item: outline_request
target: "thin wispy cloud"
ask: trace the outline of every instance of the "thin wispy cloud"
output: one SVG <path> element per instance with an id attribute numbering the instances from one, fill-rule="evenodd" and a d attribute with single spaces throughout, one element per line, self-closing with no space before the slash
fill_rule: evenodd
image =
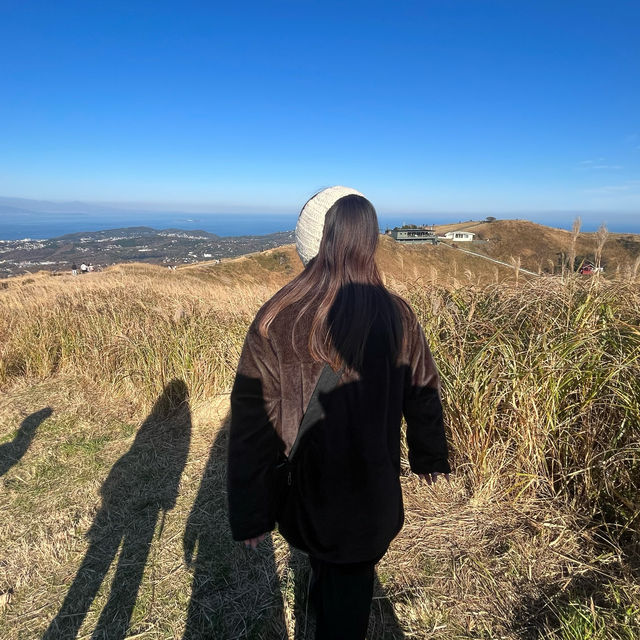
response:
<path id="1" fill-rule="evenodd" d="M 630 180 L 624 183 L 615 185 L 607 185 L 591 189 L 585 190 L 585 193 L 593 195 L 602 195 L 624 193 L 640 193 L 640 180 Z"/>
<path id="2" fill-rule="evenodd" d="M 584 160 L 579 162 L 579 169 L 586 170 L 619 170 L 623 169 L 623 166 L 614 164 L 608 164 L 604 163 L 605 158 L 599 158 L 595 160 Z"/>

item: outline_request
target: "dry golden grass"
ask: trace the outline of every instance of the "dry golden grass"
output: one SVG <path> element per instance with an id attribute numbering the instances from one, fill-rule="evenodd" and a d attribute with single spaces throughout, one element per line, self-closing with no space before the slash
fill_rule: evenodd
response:
<path id="1" fill-rule="evenodd" d="M 520 259 L 523 267 L 534 272 L 554 272 L 558 275 L 563 271 L 559 263 L 563 255 L 566 262 L 573 249 L 573 256 L 584 258 L 596 262 L 599 241 L 603 238 L 596 232 L 569 231 L 538 224 L 525 220 L 497 220 L 491 223 L 480 221 L 459 223 L 447 225 L 438 225 L 437 230 L 440 235 L 457 229 L 468 230 L 476 234 L 476 240 L 483 240 L 487 243 L 460 243 L 465 247 L 507 262 L 512 257 Z M 609 233 L 604 240 L 602 251 L 602 260 L 606 270 L 607 277 L 629 280 L 636 280 L 640 274 L 640 234 Z"/>
<path id="2" fill-rule="evenodd" d="M 124 265 L 82 278 L 39 276 L 12 280 L 0 297 L 0 505 L 0 595 L 0 637 L 9 640 L 40 638 L 55 620 L 48 637 L 73 637 L 60 631 L 73 607 L 85 614 L 78 638 L 311 638 L 314 621 L 305 609 L 308 569 L 276 533 L 254 554 L 230 540 L 225 505 L 225 446 L 228 394 L 245 331 L 259 305 L 300 269 L 289 246 L 217 265 L 199 265 L 174 271 L 143 265 Z M 475 262 L 444 263 L 445 247 L 397 248 L 384 238 L 378 258 L 389 284 L 409 298 L 426 331 L 440 369 L 455 472 L 450 485 L 422 486 L 402 462 L 407 524 L 380 565 L 369 638 L 633 638 L 640 634 L 638 568 L 640 441 L 640 288 L 601 280 L 515 279 L 513 269 L 474 271 Z M 188 404 L 151 411 L 171 380 L 183 381 L 190 392 Z M 131 625 L 123 622 L 133 601 Z M 74 584 L 72 603 L 63 604 Z"/>

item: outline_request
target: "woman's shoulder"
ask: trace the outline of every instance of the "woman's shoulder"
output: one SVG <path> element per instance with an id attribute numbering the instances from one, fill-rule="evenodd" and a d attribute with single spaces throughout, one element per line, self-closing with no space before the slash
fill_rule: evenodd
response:
<path id="1" fill-rule="evenodd" d="M 291 303 L 280 310 L 269 320 L 265 331 L 263 328 L 263 321 L 265 316 L 265 312 L 270 310 L 274 296 L 263 304 L 257 313 L 250 327 L 250 331 L 260 334 L 275 345 L 283 341 L 290 341 L 291 339 L 294 326 L 296 327 L 296 334 L 305 329 L 310 330 L 311 325 L 316 308 L 313 304 L 309 304 L 309 301 L 302 300 Z"/>
<path id="2" fill-rule="evenodd" d="M 387 291 L 395 304 L 405 325 L 410 326 L 417 323 L 417 318 L 415 313 L 409 302 L 403 296 L 391 291 Z"/>

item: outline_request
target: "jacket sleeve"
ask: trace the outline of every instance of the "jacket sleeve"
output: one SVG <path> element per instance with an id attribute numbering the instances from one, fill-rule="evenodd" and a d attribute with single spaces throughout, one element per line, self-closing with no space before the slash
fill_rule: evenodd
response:
<path id="1" fill-rule="evenodd" d="M 282 441 L 277 434 L 275 426 L 280 404 L 280 382 L 277 356 L 268 339 L 260 336 L 253 323 L 245 339 L 231 395 L 231 419 L 227 467 L 227 482 L 230 524 L 234 540 L 245 540 L 273 530 L 275 526 L 274 468 L 284 449 Z"/>
<path id="2" fill-rule="evenodd" d="M 414 315 L 409 336 L 409 363 L 403 403 L 403 411 L 407 425 L 407 439 L 410 467 L 414 473 L 425 474 L 435 472 L 449 473 L 450 469 L 448 461 L 448 450 L 444 427 L 443 414 L 440 393 L 439 375 L 422 329 Z"/>

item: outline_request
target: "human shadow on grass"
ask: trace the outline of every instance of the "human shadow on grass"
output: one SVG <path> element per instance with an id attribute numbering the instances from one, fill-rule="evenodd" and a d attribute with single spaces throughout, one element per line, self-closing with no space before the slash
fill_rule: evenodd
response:
<path id="1" fill-rule="evenodd" d="M 230 529 L 226 493 L 226 473 L 229 420 L 227 416 L 211 448 L 198 493 L 187 521 L 183 539 L 185 561 L 193 572 L 192 590 L 188 608 L 183 640 L 246 638 L 265 640 L 287 638 L 283 603 L 277 571 L 273 543 L 270 535 L 261 543 L 256 551 L 245 549 L 241 543 L 233 541 Z"/>
<path id="2" fill-rule="evenodd" d="M 31 414 L 23 420 L 14 439 L 9 442 L 0 445 L 0 477 L 7 473 L 13 466 L 19 462 L 26 452 L 34 439 L 37 429 L 42 422 L 52 415 L 53 411 L 49 406 Z"/>
<path id="3" fill-rule="evenodd" d="M 101 613 L 91 637 L 95 640 L 101 639 L 120 640 L 126 637 L 158 519 L 163 527 L 165 513 L 175 506 L 180 478 L 187 459 L 191 434 L 191 421 L 187 387 L 182 380 L 175 379 L 168 383 L 138 431 L 130 450 L 115 463 L 101 488 L 102 504 L 88 533 L 90 545 L 60 610 L 42 637 L 46 640 L 75 638 L 119 549 L 121 549 L 108 600 Z"/>

